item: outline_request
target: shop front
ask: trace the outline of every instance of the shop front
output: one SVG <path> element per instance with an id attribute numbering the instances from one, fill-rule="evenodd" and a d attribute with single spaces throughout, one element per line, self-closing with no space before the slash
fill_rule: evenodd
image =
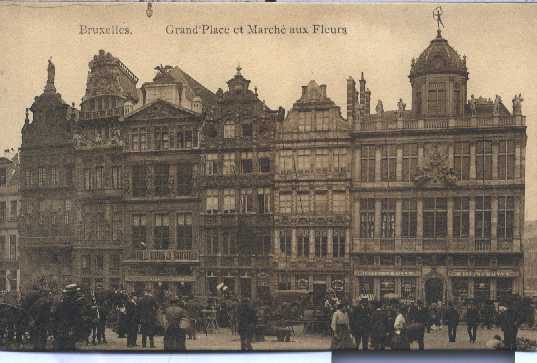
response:
<path id="1" fill-rule="evenodd" d="M 463 302 L 468 299 L 474 299 L 480 302 L 488 300 L 501 301 L 518 292 L 519 285 L 519 272 L 511 270 L 456 270 L 448 272 L 449 280 L 451 287 L 451 293 L 449 298 L 456 302 Z"/>

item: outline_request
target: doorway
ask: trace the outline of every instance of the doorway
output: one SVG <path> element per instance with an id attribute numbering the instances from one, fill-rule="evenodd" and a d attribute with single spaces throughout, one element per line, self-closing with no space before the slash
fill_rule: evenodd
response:
<path id="1" fill-rule="evenodd" d="M 313 304 L 316 305 L 320 305 L 324 303 L 324 300 L 326 296 L 327 286 L 326 288 L 326 283 L 314 283 L 313 286 Z"/>
<path id="2" fill-rule="evenodd" d="M 434 302 L 435 303 L 439 301 L 443 301 L 443 283 L 442 279 L 438 278 L 430 278 L 425 283 L 425 300 L 428 305 Z"/>

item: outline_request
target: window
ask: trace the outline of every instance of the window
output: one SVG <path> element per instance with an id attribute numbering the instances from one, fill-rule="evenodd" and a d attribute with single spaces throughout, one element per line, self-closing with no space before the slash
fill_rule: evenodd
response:
<path id="1" fill-rule="evenodd" d="M 396 145 L 382 145 L 381 172 L 381 176 L 383 181 L 395 181 L 396 179 L 397 152 L 397 148 Z"/>
<path id="2" fill-rule="evenodd" d="M 334 152 L 334 157 L 333 164 L 336 172 L 339 173 L 346 173 L 348 165 L 347 166 L 348 161 L 347 150 L 343 149 L 335 149 Z"/>
<path id="3" fill-rule="evenodd" d="M 109 269 L 111 273 L 119 273 L 120 269 L 120 255 L 116 254 L 114 254 L 110 256 L 110 262 Z M 119 288 L 119 284 L 118 282 L 118 286 Z"/>
<path id="4" fill-rule="evenodd" d="M 104 259 L 103 255 L 95 255 L 95 272 L 98 274 L 102 274 L 104 271 Z"/>
<path id="5" fill-rule="evenodd" d="M 39 167 L 38 170 L 38 185 L 40 186 L 44 186 L 46 183 L 46 172 L 45 168 L 41 167 Z"/>
<path id="6" fill-rule="evenodd" d="M 131 150 L 134 151 L 140 151 L 140 142 L 139 129 L 135 128 L 133 129 L 132 129 L 130 137 L 131 139 Z"/>
<path id="7" fill-rule="evenodd" d="M 154 179 L 155 191 L 156 195 L 160 196 L 165 195 L 169 193 L 169 164 L 156 164 L 154 167 Z"/>
<path id="8" fill-rule="evenodd" d="M 318 257 L 323 257 L 327 256 L 328 244 L 328 231 L 326 230 L 315 230 L 314 234 L 315 240 L 315 256 Z"/>
<path id="9" fill-rule="evenodd" d="M 6 253 L 6 236 L 4 235 L 0 235 L 0 259 L 3 259 Z"/>
<path id="10" fill-rule="evenodd" d="M 151 143 L 150 134 L 150 129 L 140 128 L 140 132 L 139 136 L 140 142 L 140 148 L 138 148 L 142 151 L 149 150 L 150 148 Z"/>
<path id="11" fill-rule="evenodd" d="M 309 174 L 311 171 L 311 154 L 310 150 L 298 150 L 297 153 L 297 163 L 295 172 L 299 174 Z"/>
<path id="12" fill-rule="evenodd" d="M 329 154 L 328 150 L 318 150 L 316 151 L 315 160 L 315 165 L 316 173 L 320 174 L 324 174 L 328 173 L 329 169 Z"/>
<path id="13" fill-rule="evenodd" d="M 258 213 L 263 214 L 270 213 L 271 211 L 271 195 L 270 188 L 258 188 L 257 191 L 257 205 Z"/>
<path id="14" fill-rule="evenodd" d="M 242 132 L 242 136 L 246 138 L 250 138 L 254 135 L 253 134 L 252 124 L 248 123 L 246 124 L 242 124 L 241 126 Z"/>
<path id="15" fill-rule="evenodd" d="M 193 164 L 186 162 L 184 163 L 178 163 L 177 165 L 176 186 L 178 195 L 183 196 L 192 194 L 193 178 Z"/>
<path id="16" fill-rule="evenodd" d="M 218 173 L 218 154 L 207 154 L 206 158 L 205 169 L 206 175 L 210 176 L 213 175 L 217 175 Z"/>
<path id="17" fill-rule="evenodd" d="M 361 145 L 361 182 L 371 182 L 375 181 L 375 170 L 376 150 L 376 146 L 372 145 Z"/>
<path id="18" fill-rule="evenodd" d="M 15 199 L 14 201 L 10 201 L 10 219 L 14 220 L 17 218 L 18 212 L 17 203 L 18 203 Z"/>
<path id="19" fill-rule="evenodd" d="M 25 172 L 25 183 L 26 187 L 30 187 L 32 184 L 32 170 L 30 169 L 26 169 Z M 0 170 L 4 170 L 5 172 L 5 169 L 0 169 Z"/>
<path id="20" fill-rule="evenodd" d="M 227 256 L 236 254 L 237 247 L 236 244 L 236 234 L 230 231 L 224 231 L 222 234 L 222 254 Z"/>
<path id="21" fill-rule="evenodd" d="M 497 239 L 500 240 L 508 241 L 513 238 L 514 214 L 514 197 L 500 196 L 498 199 L 498 211 L 497 234 Z"/>
<path id="22" fill-rule="evenodd" d="M 5 201 L 0 201 L 0 222 L 4 222 L 6 220 L 7 214 L 7 202 Z"/>
<path id="23" fill-rule="evenodd" d="M 443 198 L 426 198 L 423 200 L 424 208 L 423 227 L 424 229 L 423 234 L 425 238 L 432 239 L 444 238 L 447 237 L 447 199 Z"/>
<path id="24" fill-rule="evenodd" d="M 316 122 L 316 130 L 319 131 L 328 131 L 329 129 L 329 113 L 330 112 L 326 111 L 315 112 Z"/>
<path id="25" fill-rule="evenodd" d="M 208 232 L 207 230 L 207 254 L 210 256 L 215 256 L 217 255 L 219 251 L 218 240 L 218 236 L 217 231 L 213 230 L 209 230 Z"/>
<path id="26" fill-rule="evenodd" d="M 312 212 L 311 203 L 310 192 L 308 191 L 299 191 L 297 194 L 297 213 L 300 214 L 308 214 Z"/>
<path id="27" fill-rule="evenodd" d="M 412 301 L 416 300 L 416 289 L 417 285 L 416 278 L 414 277 L 402 277 L 401 280 L 401 298 L 406 300 L 410 300 Z"/>
<path id="28" fill-rule="evenodd" d="M 391 239 L 395 238 L 395 218 L 396 206 L 395 199 L 383 199 L 381 203 L 381 237 L 385 239 Z"/>
<path id="29" fill-rule="evenodd" d="M 267 152 L 263 152 L 258 154 L 259 172 L 262 173 L 269 173 L 271 170 L 271 161 L 270 154 Z"/>
<path id="30" fill-rule="evenodd" d="M 360 238 L 374 238 L 375 218 L 375 199 L 361 199 L 360 202 Z"/>
<path id="31" fill-rule="evenodd" d="M 298 115 L 298 131 L 301 132 L 310 132 L 312 129 L 312 112 L 299 112 Z"/>
<path id="32" fill-rule="evenodd" d="M 302 257 L 308 257 L 309 255 L 309 240 L 310 234 L 309 230 L 305 229 L 297 229 L 296 231 L 297 245 L 297 256 Z"/>
<path id="33" fill-rule="evenodd" d="M 90 255 L 82 255 L 81 258 L 81 268 L 83 273 L 88 274 L 91 272 L 90 263 Z"/>
<path id="34" fill-rule="evenodd" d="M 176 148 L 181 149 L 185 147 L 184 139 L 184 135 L 183 131 L 180 131 L 176 133 Z"/>
<path id="35" fill-rule="evenodd" d="M 235 190 L 231 189 L 224 189 L 223 194 L 223 209 L 224 213 L 234 213 L 236 208 L 236 194 Z"/>
<path id="36" fill-rule="evenodd" d="M 374 278 L 372 277 L 361 277 L 358 279 L 359 285 L 359 290 L 360 296 L 374 296 Z"/>
<path id="37" fill-rule="evenodd" d="M 0 168 L 0 186 L 6 186 L 7 184 L 7 168 Z"/>
<path id="38" fill-rule="evenodd" d="M 55 186 L 58 185 L 58 181 L 59 179 L 58 174 L 58 170 L 56 167 L 52 167 L 50 170 L 51 180 L 51 185 Z"/>
<path id="39" fill-rule="evenodd" d="M 254 211 L 253 200 L 253 191 L 250 189 L 244 189 L 240 191 L 240 212 L 243 213 L 249 213 Z"/>
<path id="40" fill-rule="evenodd" d="M 402 199 L 402 215 L 401 238 L 416 238 L 417 220 L 417 216 L 416 199 Z"/>
<path id="41" fill-rule="evenodd" d="M 209 190 L 207 191 L 206 200 L 206 212 L 209 213 L 217 213 L 219 210 L 218 191 L 216 190 Z"/>
<path id="42" fill-rule="evenodd" d="M 395 294 L 395 278 L 391 277 L 381 277 L 380 280 L 380 294 L 381 300 L 384 300 L 386 296 Z"/>
<path id="43" fill-rule="evenodd" d="M 118 241 L 122 239 L 122 217 L 121 213 L 118 212 L 120 211 L 115 211 L 112 216 L 112 238 L 114 241 Z"/>
<path id="44" fill-rule="evenodd" d="M 418 144 L 404 144 L 403 147 L 403 156 L 402 175 L 403 181 L 408 181 L 413 182 L 416 175 L 418 159 Z"/>
<path id="45" fill-rule="evenodd" d="M 121 167 L 119 166 L 113 166 L 111 170 L 112 172 L 112 189 L 117 190 L 121 189 L 122 179 Z"/>
<path id="46" fill-rule="evenodd" d="M 328 196 L 328 192 L 326 191 L 317 191 L 315 194 L 315 200 L 314 198 L 315 206 L 315 213 L 319 214 L 323 214 L 326 213 L 329 209 Z"/>
<path id="47" fill-rule="evenodd" d="M 225 153 L 223 157 L 223 174 L 226 175 L 236 175 L 235 164 L 235 154 L 233 153 Z"/>
<path id="48" fill-rule="evenodd" d="M 168 249 L 169 245 L 169 216 L 166 214 L 156 214 L 155 217 L 154 238 L 155 246 L 158 249 Z"/>
<path id="49" fill-rule="evenodd" d="M 285 174 L 294 173 L 295 171 L 292 151 L 281 151 L 279 157 L 279 170 L 281 174 Z"/>
<path id="50" fill-rule="evenodd" d="M 92 176 L 91 169 L 87 168 L 85 169 L 84 170 L 84 190 L 86 191 L 90 191 L 92 188 Z"/>
<path id="51" fill-rule="evenodd" d="M 279 196 L 279 207 L 280 213 L 284 214 L 288 214 L 292 213 L 292 194 L 290 193 L 280 193 Z"/>
<path id="52" fill-rule="evenodd" d="M 492 142 L 488 141 L 477 142 L 476 155 L 476 175 L 477 179 L 492 179 Z"/>
<path id="53" fill-rule="evenodd" d="M 165 150 L 169 149 L 169 135 L 168 128 L 166 127 L 155 127 L 154 130 L 154 141 L 155 149 L 157 150 L 161 150 L 159 149 Z"/>
<path id="54" fill-rule="evenodd" d="M 101 166 L 97 166 L 99 167 L 95 167 L 95 190 L 103 190 L 104 188 L 104 179 L 103 181 L 104 168 Z"/>
<path id="55" fill-rule="evenodd" d="M 17 259 L 17 236 L 15 235 L 10 235 L 9 238 L 9 260 L 12 261 L 16 261 Z"/>
<path id="56" fill-rule="evenodd" d="M 444 82 L 429 82 L 428 99 L 428 112 L 432 114 L 446 114 L 446 88 Z"/>
<path id="57" fill-rule="evenodd" d="M 491 198 L 482 196 L 480 197 L 476 197 L 475 224 L 475 238 L 478 240 L 489 240 L 491 235 Z"/>
<path id="58" fill-rule="evenodd" d="M 515 153 L 516 147 L 514 141 L 508 140 L 510 141 L 500 141 L 498 148 L 498 179 L 505 180 L 514 179 L 515 175 Z"/>
<path id="59" fill-rule="evenodd" d="M 462 239 L 469 237 L 469 198 L 459 197 L 454 199 L 453 225 L 453 236 L 456 240 L 457 238 Z"/>
<path id="60" fill-rule="evenodd" d="M 193 147 L 194 142 L 193 138 L 193 134 L 192 130 L 185 130 L 184 133 L 184 148 L 189 148 L 189 149 Z"/>
<path id="61" fill-rule="evenodd" d="M 292 234 L 290 229 L 284 229 L 279 231 L 279 238 L 280 250 L 281 254 L 287 256 L 291 256 L 291 240 L 292 242 L 291 236 Z"/>
<path id="62" fill-rule="evenodd" d="M 229 122 L 225 124 L 224 125 L 224 139 L 230 139 L 235 138 L 235 124 Z"/>
<path id="63" fill-rule="evenodd" d="M 291 281 L 289 277 L 289 274 L 285 272 L 278 274 L 278 290 L 291 290 Z"/>
<path id="64" fill-rule="evenodd" d="M 257 239 L 259 242 L 258 251 L 257 253 L 263 256 L 267 256 L 271 254 L 272 249 L 271 236 L 271 232 L 272 231 L 268 230 L 266 231 L 262 231 L 257 235 Z"/>
<path id="65" fill-rule="evenodd" d="M 133 215 L 132 230 L 132 240 L 138 248 L 139 243 L 142 242 L 147 242 L 146 239 L 146 219 L 145 215 Z"/>
<path id="66" fill-rule="evenodd" d="M 193 237 L 192 226 L 192 217 L 190 213 L 183 213 L 177 214 L 176 233 L 176 242 L 178 250 L 192 250 L 192 241 Z"/>
<path id="67" fill-rule="evenodd" d="M 134 166 L 133 169 L 133 194 L 135 197 L 138 196 L 143 196 L 147 193 L 146 167 L 142 165 L 138 165 L 140 166 Z"/>
<path id="68" fill-rule="evenodd" d="M 455 143 L 454 148 L 454 170 L 459 180 L 468 180 L 470 172 L 470 143 Z"/>
<path id="69" fill-rule="evenodd" d="M 346 235 L 346 231 L 343 229 L 334 229 L 333 232 L 333 257 L 344 257 L 345 255 Z"/>
<path id="70" fill-rule="evenodd" d="M 341 191 L 335 191 L 332 193 L 333 203 L 333 212 L 337 214 L 345 213 L 347 210 L 347 202 L 346 193 Z"/>
<path id="71" fill-rule="evenodd" d="M 253 172 L 253 153 L 249 152 L 245 153 L 241 153 L 241 172 L 244 174 L 249 174 Z"/>

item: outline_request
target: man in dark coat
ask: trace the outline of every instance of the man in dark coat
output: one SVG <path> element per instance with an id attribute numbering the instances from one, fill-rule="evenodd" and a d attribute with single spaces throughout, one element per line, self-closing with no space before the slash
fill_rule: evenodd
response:
<path id="1" fill-rule="evenodd" d="M 244 298 L 241 302 L 238 308 L 238 331 L 240 336 L 241 344 L 241 351 L 249 351 L 253 350 L 252 343 L 251 345 L 255 333 L 257 318 L 257 314 L 254 306 L 252 306 L 247 298 Z"/>
<path id="2" fill-rule="evenodd" d="M 63 292 L 62 301 L 56 307 L 54 318 L 55 327 L 54 331 L 55 341 L 55 351 L 71 351 L 75 350 L 76 343 L 83 338 L 85 332 L 86 322 L 83 315 L 83 311 L 88 304 L 84 298 L 79 287 L 75 284 L 67 285 Z"/>
<path id="3" fill-rule="evenodd" d="M 359 349 L 361 342 L 363 351 L 367 351 L 368 349 L 369 338 L 371 326 L 371 322 L 370 313 L 368 305 L 368 300 L 365 298 L 360 300 L 360 304 L 354 307 L 353 307 L 350 318 L 352 336 L 353 334 L 355 341 L 356 349 Z"/>
<path id="4" fill-rule="evenodd" d="M 414 316 L 415 322 L 423 324 L 427 329 L 427 332 L 430 333 L 430 315 L 428 310 L 420 300 L 418 300 L 417 303 L 416 309 L 414 313 Z"/>
<path id="5" fill-rule="evenodd" d="M 469 337 L 470 343 L 474 343 L 476 342 L 477 334 L 477 328 L 479 324 L 479 312 L 478 308 L 475 303 L 471 303 L 467 310 L 466 314 L 467 330 Z"/>
<path id="6" fill-rule="evenodd" d="M 504 343 L 505 349 L 510 350 L 516 350 L 516 340 L 518 332 L 519 325 L 519 321 L 518 314 L 512 308 L 511 304 L 508 304 L 505 310 L 501 313 L 499 321 L 501 329 L 504 335 Z"/>
<path id="7" fill-rule="evenodd" d="M 373 348 L 376 350 L 384 350 L 385 344 L 386 335 L 388 331 L 388 325 L 386 313 L 378 306 L 371 316 L 371 337 Z"/>
<path id="8" fill-rule="evenodd" d="M 127 330 L 127 347 L 136 347 L 137 339 L 139 318 L 137 302 L 135 297 L 128 297 L 125 305 L 126 315 L 125 317 Z"/>
<path id="9" fill-rule="evenodd" d="M 150 348 L 155 348 L 154 341 L 154 336 L 156 332 L 157 326 L 157 313 L 158 307 L 156 299 L 152 295 L 149 291 L 146 291 L 144 295 L 140 300 L 139 305 L 139 312 L 141 328 L 142 340 L 142 345 L 145 349 L 147 342 L 147 338 L 149 338 Z"/>
<path id="10" fill-rule="evenodd" d="M 47 337 L 47 329 L 49 328 L 52 305 L 52 301 L 48 292 L 44 290 L 40 292 L 35 292 L 36 295 L 32 295 L 27 300 L 23 302 L 23 307 L 33 319 L 32 324 L 30 327 L 30 336 L 34 350 L 38 351 L 42 351 L 46 349 Z"/>
<path id="11" fill-rule="evenodd" d="M 165 310 L 167 325 L 164 336 L 164 351 L 186 351 L 186 332 L 181 326 L 181 321 L 188 316 L 183 304 L 181 303 L 177 297 L 170 299 L 170 305 Z"/>
<path id="12" fill-rule="evenodd" d="M 456 342 L 457 327 L 459 322 L 459 314 L 457 310 L 452 302 L 449 302 L 448 305 L 447 310 L 445 315 L 448 328 L 448 332 L 449 342 Z"/>

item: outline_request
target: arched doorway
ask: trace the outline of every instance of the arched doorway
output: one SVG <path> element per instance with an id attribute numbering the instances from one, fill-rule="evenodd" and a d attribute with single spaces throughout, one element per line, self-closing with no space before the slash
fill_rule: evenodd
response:
<path id="1" fill-rule="evenodd" d="M 436 277 L 426 280 L 425 285 L 425 298 L 426 304 L 430 304 L 434 302 L 443 301 L 443 279 Z"/>

